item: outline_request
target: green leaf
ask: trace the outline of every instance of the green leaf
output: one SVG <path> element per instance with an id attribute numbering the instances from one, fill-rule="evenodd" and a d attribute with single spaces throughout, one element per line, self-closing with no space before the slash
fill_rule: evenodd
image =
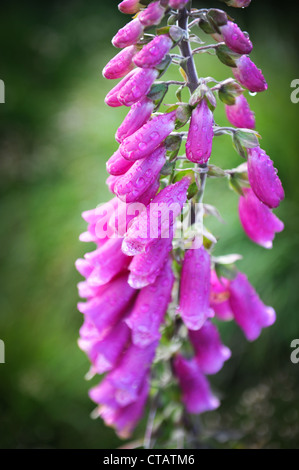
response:
<path id="1" fill-rule="evenodd" d="M 173 152 L 175 151 L 179 151 L 181 145 L 182 139 L 182 137 L 178 135 L 170 135 L 165 141 L 165 146 L 167 151 Z"/>
<path id="2" fill-rule="evenodd" d="M 202 31 L 206 33 L 207 34 L 213 34 L 217 32 L 216 28 L 205 18 L 200 18 L 198 25 Z"/>
<path id="3" fill-rule="evenodd" d="M 157 29 L 157 35 L 160 35 L 169 34 L 169 33 L 171 26 L 164 26 L 162 27 Z"/>
<path id="4" fill-rule="evenodd" d="M 236 101 L 236 99 L 233 94 L 226 92 L 224 92 L 220 89 L 218 92 L 219 99 L 224 103 L 227 105 L 234 105 Z"/>
<path id="5" fill-rule="evenodd" d="M 152 86 L 147 96 L 150 99 L 155 103 L 155 106 L 157 109 L 163 100 L 168 90 L 168 86 L 164 83 L 157 83 Z"/>
<path id="6" fill-rule="evenodd" d="M 253 148 L 258 146 L 259 145 L 259 141 L 257 135 L 254 131 L 248 130 L 240 130 L 238 129 L 235 134 L 236 139 L 238 139 L 241 145 L 246 148 Z"/>
<path id="7" fill-rule="evenodd" d="M 178 106 L 176 116 L 176 121 L 175 128 L 178 129 L 184 126 L 189 120 L 191 116 L 192 109 L 191 108 L 188 104 L 183 104 Z"/>
<path id="8" fill-rule="evenodd" d="M 217 9 L 209 9 L 207 13 L 207 18 L 210 23 L 217 29 L 221 26 L 226 25 L 228 20 L 227 15 L 223 10 Z"/>
<path id="9" fill-rule="evenodd" d="M 216 48 L 216 54 L 219 60 L 224 64 L 230 67 L 234 68 L 236 67 L 236 63 L 234 57 L 233 59 L 234 54 L 233 53 L 227 46 L 223 45 L 222 45 Z"/>
<path id="10" fill-rule="evenodd" d="M 191 184 L 188 189 L 187 196 L 188 200 L 192 199 L 197 193 L 198 192 L 198 188 L 196 182 L 195 182 L 191 183 Z"/>
<path id="11" fill-rule="evenodd" d="M 171 26 L 169 29 L 169 35 L 174 42 L 176 43 L 178 42 L 185 37 L 185 31 L 181 28 L 177 26 Z M 163 34 L 165 34 L 164 32 Z"/>
<path id="12" fill-rule="evenodd" d="M 207 173 L 209 177 L 226 177 L 227 175 L 224 170 L 219 167 L 218 167 L 214 165 L 208 165 L 208 173 Z"/>
<path id="13" fill-rule="evenodd" d="M 175 162 L 169 161 L 170 162 L 166 162 L 166 163 L 161 170 L 161 174 L 165 176 L 171 175 L 174 167 L 175 166 Z"/>
<path id="14" fill-rule="evenodd" d="M 238 134 L 234 133 L 232 138 L 233 142 L 233 145 L 238 154 L 245 159 L 247 159 L 247 152 L 246 147 L 244 147 L 237 136 L 237 135 Z"/>
<path id="15" fill-rule="evenodd" d="M 230 176 L 229 181 L 229 185 L 238 195 L 243 196 L 244 196 L 244 194 L 241 186 L 237 178 L 233 177 L 235 176 Z"/>
<path id="16" fill-rule="evenodd" d="M 235 265 L 233 264 L 225 264 L 215 263 L 215 269 L 218 279 L 221 279 L 221 277 L 231 280 L 234 280 L 236 277 L 238 273 L 238 271 Z"/>
<path id="17" fill-rule="evenodd" d="M 195 180 L 194 172 L 190 170 L 185 170 L 183 171 L 179 171 L 175 176 L 173 181 L 174 183 L 181 180 L 185 177 L 187 176 L 191 178 L 191 185 Z"/>

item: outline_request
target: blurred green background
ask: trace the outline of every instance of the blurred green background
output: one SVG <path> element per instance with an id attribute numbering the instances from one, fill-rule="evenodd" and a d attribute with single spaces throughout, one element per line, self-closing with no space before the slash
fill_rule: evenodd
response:
<path id="1" fill-rule="evenodd" d="M 112 448 L 122 445 L 112 431 L 89 417 L 94 406 L 86 394 L 90 384 L 83 379 L 90 365 L 76 343 L 82 319 L 76 309 L 77 297 L 76 283 L 81 279 L 74 267 L 74 260 L 93 248 L 78 242 L 78 235 L 86 227 L 79 214 L 110 198 L 105 185 L 105 162 L 117 148 L 114 133 L 127 110 L 107 108 L 102 101 L 112 84 L 102 78 L 101 69 L 115 53 L 110 41 L 113 35 L 129 18 L 117 12 L 116 1 L 22 1 L 2 2 L 0 20 L 0 77 L 6 84 L 6 103 L 0 105 L 1 257 L 0 337 L 6 345 L 6 364 L 0 364 L 0 448 Z M 222 399 L 222 408 L 203 417 L 203 446 L 231 448 L 270 447 L 299 447 L 299 366 L 290 362 L 290 342 L 299 336 L 298 292 L 299 280 L 298 250 L 299 241 L 298 128 L 299 106 L 290 102 L 291 80 L 299 78 L 297 25 L 298 5 L 294 2 L 253 0 L 250 8 L 239 11 L 224 6 L 250 34 L 255 46 L 252 59 L 262 68 L 269 85 L 269 92 L 248 98 L 257 118 L 257 127 L 263 138 L 261 145 L 275 162 L 286 191 L 286 198 L 276 213 L 285 222 L 285 231 L 276 237 L 273 251 L 267 251 L 249 241 L 241 230 L 237 214 L 237 197 L 222 180 L 209 180 L 205 201 L 217 205 L 227 224 L 223 225 L 210 219 L 208 225 L 220 239 L 217 254 L 240 253 L 245 257 L 238 265 L 248 276 L 265 302 L 275 307 L 278 317 L 275 325 L 263 333 L 256 342 L 249 344 L 235 325 L 226 323 L 222 328 L 224 342 L 232 349 L 233 357 L 211 382 Z M 230 169 L 241 162 L 227 136 L 215 138 L 212 161 L 216 164 Z M 223 79 L 231 75 L 230 69 L 219 63 L 215 57 L 205 55 L 197 58 L 200 75 Z M 221 102 L 217 110 L 218 124 L 226 124 Z M 197 6 L 223 6 L 222 2 L 210 1 L 193 3 Z M 171 67 L 167 77 L 179 77 L 176 67 Z"/>

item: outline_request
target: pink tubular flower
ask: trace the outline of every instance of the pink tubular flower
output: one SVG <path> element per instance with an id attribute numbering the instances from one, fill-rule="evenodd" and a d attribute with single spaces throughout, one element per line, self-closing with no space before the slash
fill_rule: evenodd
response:
<path id="1" fill-rule="evenodd" d="M 128 74 L 134 67 L 133 58 L 138 51 L 137 47 L 133 45 L 127 47 L 119 53 L 111 60 L 108 63 L 103 70 L 103 76 L 108 79 L 116 79 L 121 78 Z"/>
<path id="2" fill-rule="evenodd" d="M 109 191 L 113 193 L 114 195 L 114 188 L 117 181 L 119 177 L 119 176 L 110 175 L 106 180 L 106 183 L 109 189 Z"/>
<path id="3" fill-rule="evenodd" d="M 233 314 L 230 307 L 229 298 L 230 295 L 229 290 L 229 286 L 230 282 L 228 279 L 222 278 L 219 280 L 214 270 L 211 273 L 211 280 L 210 303 L 211 308 L 214 310 L 216 317 L 220 320 L 224 321 L 228 321 L 233 319 Z"/>
<path id="4" fill-rule="evenodd" d="M 75 265 L 77 270 L 82 276 L 86 278 L 89 276 L 93 269 L 93 267 L 87 260 L 83 259 L 78 259 L 77 261 L 76 259 Z"/>
<path id="5" fill-rule="evenodd" d="M 160 181 L 159 176 L 156 181 L 153 184 L 153 185 L 148 188 L 140 197 L 138 202 L 146 206 L 152 201 L 159 189 L 160 185 Z"/>
<path id="6" fill-rule="evenodd" d="M 180 292 L 179 311 L 183 321 L 189 330 L 196 330 L 200 329 L 207 319 L 214 316 L 214 311 L 209 307 L 211 267 L 211 263 L 210 256 L 203 246 L 199 248 L 191 249 L 185 252 L 181 276 Z"/>
<path id="7" fill-rule="evenodd" d="M 91 242 L 95 242 L 99 248 L 106 240 L 107 242 L 107 237 L 113 235 L 112 231 L 104 234 L 97 233 L 96 226 L 103 221 L 108 221 L 113 215 L 118 204 L 117 198 L 113 198 L 113 199 L 106 203 L 96 208 L 82 213 L 82 218 L 88 223 L 88 227 L 87 231 L 80 235 L 80 240 L 85 241 Z"/>
<path id="8" fill-rule="evenodd" d="M 273 162 L 267 154 L 259 146 L 254 148 L 248 149 L 248 176 L 251 187 L 257 197 L 270 208 L 274 208 L 279 207 L 280 201 L 284 199 L 284 191 L 280 180 L 277 174 L 277 171 L 274 167 Z"/>
<path id="9" fill-rule="evenodd" d="M 132 15 L 137 13 L 141 9 L 141 5 L 140 5 L 138 0 L 124 0 L 118 5 L 118 9 L 123 13 Z"/>
<path id="10" fill-rule="evenodd" d="M 172 248 L 172 240 L 167 238 L 161 238 L 163 239 L 158 239 L 151 244 L 147 251 L 133 257 L 129 267 L 130 272 L 128 280 L 129 284 L 135 289 L 139 289 L 153 283 L 156 279 L 160 272 L 162 267 Z"/>
<path id="11" fill-rule="evenodd" d="M 245 87 L 252 92 L 261 92 L 267 90 L 268 86 L 260 69 L 258 69 L 248 56 L 244 55 L 236 60 L 237 67 L 233 68 L 233 72 L 236 79 Z"/>
<path id="12" fill-rule="evenodd" d="M 231 353 L 230 349 L 223 345 L 217 328 L 213 323 L 207 320 L 199 330 L 195 331 L 189 330 L 189 336 L 195 351 L 195 358 L 201 370 L 204 374 L 215 374 L 221 370 L 225 361 L 226 361 L 231 357 Z"/>
<path id="13" fill-rule="evenodd" d="M 118 48 L 124 48 L 136 44 L 141 36 L 142 36 L 144 27 L 143 26 L 138 19 L 134 19 L 119 30 L 112 40 L 113 45 Z"/>
<path id="14" fill-rule="evenodd" d="M 151 155 L 143 159 L 136 161 L 126 174 L 120 177 L 116 183 L 114 189 L 115 194 L 122 200 L 128 203 L 138 201 L 142 193 L 148 189 L 155 181 L 166 161 L 166 148 L 162 145 L 155 150 Z"/>
<path id="15" fill-rule="evenodd" d="M 165 8 L 161 6 L 160 2 L 158 1 L 156 2 L 150 3 L 146 9 L 142 11 L 141 12 L 138 16 L 138 18 L 141 24 L 145 27 L 147 27 L 159 24 L 163 18 L 165 13 Z"/>
<path id="16" fill-rule="evenodd" d="M 120 151 L 125 158 L 131 161 L 135 161 L 147 156 L 159 146 L 168 136 L 174 129 L 176 117 L 176 111 L 172 111 L 172 112 L 155 116 L 155 117 L 146 123 L 132 135 L 123 140 Z"/>
<path id="17" fill-rule="evenodd" d="M 87 319 L 95 325 L 99 333 L 99 336 L 102 340 L 111 330 L 124 316 L 128 307 L 136 294 L 136 290 L 132 289 L 127 282 L 128 277 L 126 272 L 114 279 L 103 287 L 99 295 L 84 303 L 80 302 L 78 305 L 78 310 L 85 315 Z"/>
<path id="18" fill-rule="evenodd" d="M 132 70 L 129 74 L 124 77 L 105 97 L 105 102 L 108 106 L 113 107 L 119 107 L 123 105 L 118 98 L 118 95 L 121 90 L 126 83 L 136 74 L 136 70 Z"/>
<path id="19" fill-rule="evenodd" d="M 127 137 L 133 134 L 148 121 L 154 109 L 154 105 L 153 101 L 147 98 L 145 98 L 140 101 L 134 104 L 121 125 L 118 129 L 116 133 L 116 140 L 120 143 Z"/>
<path id="20" fill-rule="evenodd" d="M 229 49 L 239 54 L 249 54 L 252 50 L 253 46 L 250 40 L 241 30 L 236 23 L 229 21 L 227 23 L 219 28 L 225 43 Z"/>
<path id="21" fill-rule="evenodd" d="M 245 274 L 239 272 L 237 276 L 230 284 L 230 302 L 236 323 L 238 324 L 243 331 L 247 339 L 250 341 L 257 339 L 261 332 L 262 328 L 272 325 L 275 321 L 276 317 L 274 309 L 271 307 L 265 306 L 254 289 L 249 282 Z"/>
<path id="22" fill-rule="evenodd" d="M 251 110 L 249 106 L 248 102 L 244 96 L 245 95 L 241 95 L 237 97 L 234 105 L 225 105 L 225 109 L 227 118 L 230 123 L 235 126 L 239 128 L 255 129 L 255 115 Z"/>
<path id="23" fill-rule="evenodd" d="M 94 286 L 98 286 L 106 284 L 118 274 L 127 269 L 131 261 L 129 257 L 123 254 L 121 250 L 122 240 L 121 238 L 109 238 L 105 244 L 94 251 L 90 253 L 85 254 L 85 258 L 94 268 L 88 278 L 89 285 Z"/>
<path id="24" fill-rule="evenodd" d="M 139 294 L 129 317 L 125 320 L 127 324 L 132 331 L 132 340 L 135 345 L 141 348 L 147 347 L 155 341 L 160 339 L 161 335 L 159 329 L 164 319 L 168 305 L 171 299 L 171 294 L 174 280 L 174 276 L 171 267 L 170 259 L 168 259 L 164 265 L 159 275 L 154 283 L 142 289 Z"/>
<path id="25" fill-rule="evenodd" d="M 186 155 L 188 160 L 200 164 L 205 164 L 209 159 L 212 151 L 213 133 L 213 126 L 214 120 L 212 111 L 209 108 L 205 99 L 202 99 L 198 106 L 193 110 L 186 145 Z"/>
<path id="26" fill-rule="evenodd" d="M 106 168 L 109 174 L 115 176 L 123 175 L 125 173 L 130 169 L 133 163 L 123 158 L 123 157 L 118 149 L 110 158 L 107 162 L 106 164 Z"/>
<path id="27" fill-rule="evenodd" d="M 188 412 L 192 414 L 198 414 L 218 408 L 220 404 L 218 399 L 214 396 L 212 394 L 208 380 L 201 371 L 199 366 L 195 359 L 189 360 L 178 354 L 175 359 L 173 364 L 175 373 L 178 379 L 180 387 L 182 391 L 182 400 Z"/>
<path id="28" fill-rule="evenodd" d="M 92 323 L 85 321 L 80 330 L 80 337 L 78 341 L 79 346 L 87 355 L 92 364 L 91 373 L 94 374 L 101 374 L 111 370 L 116 366 L 118 361 L 130 338 L 130 330 L 124 322 L 121 322 L 112 329 L 114 330 L 103 339 L 99 339 L 98 331 Z"/>
<path id="29" fill-rule="evenodd" d="M 156 70 L 151 68 L 149 69 L 136 69 L 135 73 L 124 85 L 120 90 L 118 94 L 118 99 L 122 104 L 126 106 L 130 106 L 134 104 L 144 98 L 150 90 L 151 86 L 160 73 Z"/>
<path id="30" fill-rule="evenodd" d="M 250 188 L 243 188 L 244 196 L 240 196 L 239 207 L 239 215 L 242 226 L 248 237 L 256 243 L 268 249 L 272 248 L 273 241 L 276 232 L 280 232 L 284 229 L 284 225 L 272 212 L 266 205 L 259 200 Z"/>
<path id="31" fill-rule="evenodd" d="M 103 286 L 90 286 L 87 281 L 82 281 L 77 284 L 79 297 L 87 299 L 90 299 L 96 296 L 100 295 L 100 293 L 104 290 Z"/>
<path id="32" fill-rule="evenodd" d="M 155 150 L 151 155 L 143 159 L 136 161 L 127 173 L 120 177 L 116 183 L 114 189 L 115 194 L 122 200 L 127 203 L 139 201 L 140 197 L 155 181 L 166 161 L 166 148 L 162 145 Z"/>
<path id="33" fill-rule="evenodd" d="M 130 404 L 124 407 L 118 406 L 110 407 L 105 405 L 100 407 L 98 413 L 104 421 L 106 425 L 115 428 L 117 433 L 120 438 L 125 439 L 129 438 L 142 416 L 144 411 L 145 405 L 148 397 L 149 391 L 149 380 L 147 379 L 144 383 L 141 390 L 137 400 Z"/>
<path id="34" fill-rule="evenodd" d="M 122 357 L 116 368 L 108 374 L 107 379 L 112 385 L 115 390 L 114 396 L 117 403 L 123 407 L 137 400 L 154 358 L 157 345 L 157 341 L 144 348 L 140 348 L 132 343 L 122 356 Z"/>
<path id="35" fill-rule="evenodd" d="M 189 0 L 169 0 L 169 6 L 174 9 L 182 9 L 187 4 Z"/>
<path id="36" fill-rule="evenodd" d="M 186 177 L 181 180 L 161 190 L 159 194 L 155 196 L 151 203 L 134 219 L 125 236 L 123 241 L 122 248 L 123 252 L 128 255 L 136 255 L 145 252 L 156 239 L 164 238 L 173 239 L 173 228 L 176 218 L 180 213 L 187 198 L 187 192 L 190 182 L 190 178 Z"/>
<path id="37" fill-rule="evenodd" d="M 165 56 L 170 50 L 173 45 L 173 42 L 168 35 L 160 35 L 160 36 L 156 36 L 153 40 L 143 47 L 143 49 L 135 56 L 134 61 L 135 65 L 142 68 L 147 68 L 154 67 L 161 63 Z"/>

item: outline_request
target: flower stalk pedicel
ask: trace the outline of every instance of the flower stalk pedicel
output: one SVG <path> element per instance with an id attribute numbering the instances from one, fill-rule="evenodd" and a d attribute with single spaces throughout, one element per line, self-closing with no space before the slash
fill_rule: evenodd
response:
<path id="1" fill-rule="evenodd" d="M 205 188 L 210 178 L 226 178 L 230 187 L 238 193 L 240 221 L 248 238 L 265 248 L 271 248 L 275 234 L 283 229 L 283 224 L 272 211 L 284 198 L 283 188 L 272 161 L 260 147 L 254 114 L 247 99 L 246 87 L 251 93 L 264 91 L 268 88 L 264 76 L 249 57 L 253 46 L 249 38 L 226 13 L 218 9 L 196 10 L 188 0 L 123 0 L 119 5 L 119 11 L 134 16 L 112 39 L 114 46 L 121 49 L 102 71 L 105 79 L 121 79 L 105 97 L 107 106 L 131 108 L 116 131 L 115 138 L 119 146 L 107 162 L 107 185 L 115 197 L 105 204 L 81 214 L 88 225 L 80 240 L 95 243 L 96 248 L 77 261 L 76 268 L 85 279 L 78 284 L 79 296 L 86 300 L 77 305 L 84 318 L 80 331 L 79 346 L 87 355 L 91 363 L 90 376 L 105 374 L 100 383 L 90 390 L 90 398 L 98 405 L 92 416 L 100 417 L 123 438 L 128 438 L 146 412 L 147 402 L 151 407 L 146 433 L 145 447 L 151 447 L 151 438 L 159 439 L 162 423 L 169 422 L 172 429 L 178 425 L 184 430 L 186 446 L 198 440 L 188 414 L 199 414 L 219 408 L 220 402 L 213 392 L 206 376 L 217 373 L 231 356 L 231 350 L 221 342 L 221 322 L 234 320 L 249 341 L 256 340 L 264 328 L 274 324 L 276 314 L 272 307 L 265 306 L 245 275 L 239 272 L 235 264 L 240 255 L 215 256 L 214 249 L 218 240 L 205 226 L 205 214 L 220 217 L 217 209 L 205 202 Z M 214 137 L 231 134 L 235 150 L 247 161 L 232 169 L 223 169 L 214 165 L 212 151 Z M 196 53 L 208 53 L 215 48 L 217 59 L 229 66 L 232 73 L 221 81 L 198 76 L 194 58 Z M 227 117 L 232 127 L 220 127 L 214 119 L 214 111 L 223 101 Z M 218 43 L 205 45 L 193 36 L 201 33 L 200 28 Z M 227 5 L 240 8 L 250 5 L 250 0 L 223 0 Z M 165 404 L 169 402 L 177 412 L 165 415 Z M 172 103 L 167 92 L 176 86 L 176 100 Z M 164 73 L 169 64 L 174 77 L 164 80 Z M 175 72 L 176 65 L 180 67 L 180 74 Z M 195 41 L 201 45 L 191 49 Z"/>

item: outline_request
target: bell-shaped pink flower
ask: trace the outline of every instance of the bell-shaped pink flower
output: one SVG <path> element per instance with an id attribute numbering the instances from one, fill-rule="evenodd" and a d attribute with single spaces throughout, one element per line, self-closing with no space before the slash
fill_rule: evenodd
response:
<path id="1" fill-rule="evenodd" d="M 189 330 L 189 336 L 195 352 L 195 358 L 201 370 L 204 374 L 215 374 L 221 370 L 225 362 L 231 357 L 231 353 L 230 349 L 223 345 L 217 328 L 211 321 L 207 320 L 199 330 L 195 331 Z"/>
<path id="2" fill-rule="evenodd" d="M 132 343 L 122 356 L 122 357 L 116 368 L 108 374 L 107 379 L 115 389 L 115 394 L 114 396 L 117 403 L 121 406 L 125 406 L 137 400 L 154 358 L 157 345 L 157 341 L 144 348 L 140 348 Z"/>
<path id="3" fill-rule="evenodd" d="M 130 331 L 127 325 L 123 322 L 121 322 L 113 328 L 113 329 L 103 340 L 99 339 L 99 335 L 97 330 L 93 324 L 85 321 L 80 330 L 80 337 L 78 341 L 79 346 L 87 355 L 92 364 L 91 374 L 100 374 L 112 370 L 117 364 L 120 357 L 129 341 L 130 335 Z"/>
<path id="4" fill-rule="evenodd" d="M 214 120 L 212 111 L 209 108 L 205 99 L 202 99 L 198 106 L 193 110 L 186 145 L 186 155 L 188 160 L 200 164 L 206 164 L 211 155 L 213 138 L 213 128 Z"/>
<path id="5" fill-rule="evenodd" d="M 119 176 L 110 175 L 106 180 L 106 183 L 108 187 L 110 192 L 114 194 L 114 188 L 117 181 L 119 177 Z"/>
<path id="6" fill-rule="evenodd" d="M 144 253 L 134 256 L 129 266 L 130 273 L 128 280 L 129 284 L 135 289 L 139 289 L 151 284 L 155 281 L 167 259 L 172 248 L 172 240 L 167 238 L 162 238 L 154 241 Z"/>
<path id="7" fill-rule="evenodd" d="M 119 148 L 110 158 L 106 163 L 106 168 L 109 174 L 115 176 L 123 175 L 125 173 L 130 169 L 133 163 L 123 158 L 122 154 L 120 153 Z"/>
<path id="8" fill-rule="evenodd" d="M 85 221 L 88 222 L 88 226 L 87 231 L 80 235 L 80 241 L 86 241 L 90 242 L 92 241 L 96 243 L 99 248 L 101 246 L 106 242 L 109 237 L 113 235 L 112 231 L 109 231 L 102 234 L 96 230 L 97 226 L 102 223 L 105 224 L 113 215 L 118 204 L 117 198 L 116 197 L 104 204 L 96 208 L 82 213 L 82 216 Z"/>
<path id="9" fill-rule="evenodd" d="M 138 19 L 134 19 L 119 30 L 117 34 L 113 37 L 112 42 L 113 45 L 118 48 L 124 48 L 136 44 L 142 35 L 144 27 L 143 26 Z"/>
<path id="10" fill-rule="evenodd" d="M 127 137 L 133 134 L 145 124 L 149 119 L 154 109 L 154 105 L 153 101 L 147 98 L 145 98 L 140 101 L 134 104 L 121 125 L 118 129 L 116 133 L 116 140 L 120 143 Z"/>
<path id="11" fill-rule="evenodd" d="M 188 360 L 179 354 L 178 353 L 173 363 L 175 374 L 177 376 L 182 393 L 182 400 L 188 412 L 192 414 L 198 414 L 218 408 L 220 404 L 219 400 L 212 394 L 209 383 L 205 376 L 201 371 L 199 365 L 195 359 Z"/>
<path id="12" fill-rule="evenodd" d="M 174 9 L 182 9 L 187 4 L 189 0 L 169 0 L 169 6 Z"/>
<path id="13" fill-rule="evenodd" d="M 99 405 L 108 406 L 106 407 L 117 409 L 119 405 L 115 398 L 115 393 L 116 391 L 114 386 L 109 380 L 109 376 L 106 376 L 99 384 L 89 390 L 89 396 L 93 401 Z"/>
<path id="14" fill-rule="evenodd" d="M 106 96 L 105 98 L 105 102 L 108 106 L 113 107 L 119 107 L 123 105 L 118 98 L 118 95 L 120 91 L 127 82 L 136 74 L 136 70 L 134 69 L 119 82 Z"/>
<path id="15" fill-rule="evenodd" d="M 78 259 L 77 261 L 76 259 L 75 265 L 77 270 L 82 276 L 86 278 L 89 276 L 93 269 L 93 267 L 91 263 L 84 259 Z"/>
<path id="16" fill-rule="evenodd" d="M 211 266 L 211 262 L 209 254 L 202 245 L 200 248 L 189 249 L 185 253 L 181 274 L 179 312 L 183 321 L 189 330 L 196 330 L 200 329 L 207 319 L 214 316 L 214 313 L 209 304 L 210 290 Z"/>
<path id="17" fill-rule="evenodd" d="M 165 13 L 165 8 L 161 6 L 160 2 L 158 0 L 157 2 L 153 2 L 149 4 L 145 10 L 141 11 L 141 12 L 138 16 L 138 18 L 141 24 L 145 27 L 147 27 L 159 24 L 163 18 Z"/>
<path id="18" fill-rule="evenodd" d="M 227 118 L 230 123 L 235 126 L 239 128 L 255 129 L 255 115 L 251 110 L 249 106 L 248 102 L 244 96 L 245 95 L 241 95 L 237 97 L 234 105 L 225 105 L 225 109 Z"/>
<path id="19" fill-rule="evenodd" d="M 230 302 L 232 310 L 234 314 L 234 319 L 243 331 L 247 339 L 250 341 L 257 339 L 261 332 L 262 328 L 270 326 L 275 322 L 276 316 L 275 312 L 273 308 L 265 305 L 263 303 L 254 289 L 247 279 L 246 275 L 242 273 L 238 273 L 237 277 L 230 283 Z"/>
<path id="20" fill-rule="evenodd" d="M 251 188 L 243 188 L 244 196 L 240 196 L 239 207 L 239 212 L 240 220 L 244 230 L 248 237 L 256 243 L 268 249 L 272 248 L 273 241 L 276 232 L 281 232 L 284 228 L 284 224 L 272 212 L 269 208 L 257 198 Z"/>
<path id="21" fill-rule="evenodd" d="M 159 189 L 160 185 L 160 178 L 158 177 L 156 181 L 141 195 L 138 202 L 146 206 L 151 202 L 156 195 Z"/>
<path id="22" fill-rule="evenodd" d="M 263 149 L 258 147 L 248 149 L 248 176 L 251 187 L 257 197 L 270 208 L 276 208 L 284 198 L 284 191 L 280 180 L 277 174 L 277 170 L 274 167 L 273 162 Z"/>
<path id="23" fill-rule="evenodd" d="M 158 35 L 153 40 L 143 47 L 143 49 L 135 56 L 134 61 L 135 65 L 142 68 L 149 68 L 154 67 L 161 63 L 165 56 L 169 52 L 173 45 L 173 42 L 168 35 Z"/>
<path id="24" fill-rule="evenodd" d="M 130 257 L 124 255 L 121 250 L 122 242 L 122 238 L 110 238 L 104 245 L 89 253 L 85 254 L 85 259 L 92 264 L 94 268 L 88 278 L 88 283 L 92 286 L 97 286 L 106 284 L 118 274 L 126 270 L 128 267 L 131 261 Z"/>
<path id="25" fill-rule="evenodd" d="M 233 319 L 233 314 L 230 307 L 229 298 L 230 295 L 229 290 L 229 286 L 230 282 L 227 278 L 222 278 L 219 280 L 214 270 L 211 273 L 211 281 L 210 302 L 210 306 L 214 311 L 216 317 L 220 320 L 225 321 L 229 321 Z"/>
<path id="26" fill-rule="evenodd" d="M 103 292 L 104 288 L 104 286 L 92 286 L 87 282 L 89 281 L 82 281 L 77 284 L 78 292 L 80 298 L 87 299 L 91 299 L 99 295 Z"/>
<path id="27" fill-rule="evenodd" d="M 253 46 L 250 40 L 242 31 L 237 24 L 231 21 L 226 22 L 228 23 L 219 28 L 221 32 L 224 41 L 228 48 L 235 52 L 239 54 L 249 54 L 252 50 Z"/>
<path id="28" fill-rule="evenodd" d="M 106 425 L 114 428 L 119 437 L 124 439 L 128 439 L 141 418 L 143 417 L 144 410 L 149 393 L 149 379 L 145 380 L 137 400 L 130 404 L 124 407 L 119 406 L 115 407 L 101 406 L 98 412 L 99 416 L 103 419 Z"/>
<path id="29" fill-rule="evenodd" d="M 138 51 L 137 47 L 133 45 L 134 46 L 129 46 L 124 49 L 119 53 L 112 59 L 108 63 L 103 70 L 103 76 L 107 79 L 116 79 L 121 78 L 128 74 L 134 67 L 133 59 Z"/>
<path id="30" fill-rule="evenodd" d="M 123 0 L 120 4 L 119 2 L 118 8 L 121 12 L 126 14 L 130 14 L 132 15 L 137 13 L 141 9 L 141 5 L 138 0 Z"/>
<path id="31" fill-rule="evenodd" d="M 173 239 L 173 229 L 176 217 L 180 214 L 183 206 L 187 198 L 187 192 L 190 182 L 190 178 L 186 177 L 180 181 L 165 188 L 158 193 L 151 202 L 133 221 L 125 235 L 122 245 L 123 252 L 128 255 L 136 255 L 145 252 L 156 239 L 164 238 L 169 239 Z"/>
<path id="32" fill-rule="evenodd" d="M 112 280 L 110 283 L 106 284 L 104 289 L 101 290 L 100 294 L 85 303 L 81 302 L 78 305 L 78 310 L 85 315 L 87 319 L 95 325 L 99 333 L 99 337 L 103 339 L 119 321 L 123 318 L 126 313 L 126 309 L 128 309 L 136 294 L 136 291 L 127 283 L 128 275 L 125 273 Z"/>
<path id="33" fill-rule="evenodd" d="M 114 187 L 114 191 L 120 199 L 128 203 L 130 202 L 139 201 L 141 194 L 149 188 L 155 181 L 166 161 L 166 148 L 162 145 L 155 150 L 151 155 L 143 159 L 136 161 L 130 169 L 123 175 L 119 178 Z"/>
<path id="34" fill-rule="evenodd" d="M 233 68 L 233 72 L 236 79 L 246 88 L 252 92 L 261 92 L 267 90 L 268 86 L 262 73 L 248 56 L 244 55 L 237 59 L 236 62 L 237 67 Z"/>
<path id="35" fill-rule="evenodd" d="M 146 157 L 160 145 L 174 129 L 176 117 L 176 111 L 171 111 L 173 112 L 158 115 L 146 123 L 133 134 L 125 139 L 120 146 L 120 150 L 125 159 L 133 161 Z"/>
<path id="36" fill-rule="evenodd" d="M 155 69 L 141 69 L 137 68 L 135 73 L 124 85 L 120 90 L 118 94 L 118 99 L 123 105 L 127 106 L 131 106 L 145 97 L 150 90 L 152 85 L 157 78 L 160 73 Z"/>
<path id="37" fill-rule="evenodd" d="M 171 294 L 174 280 L 174 276 L 172 271 L 170 259 L 168 259 L 165 264 L 155 282 L 152 284 L 143 288 L 138 295 L 133 308 L 129 317 L 125 320 L 127 324 L 132 331 L 132 340 L 135 345 L 144 348 L 161 338 L 160 327 L 163 322 L 167 309 L 169 303 L 171 299 Z"/>

